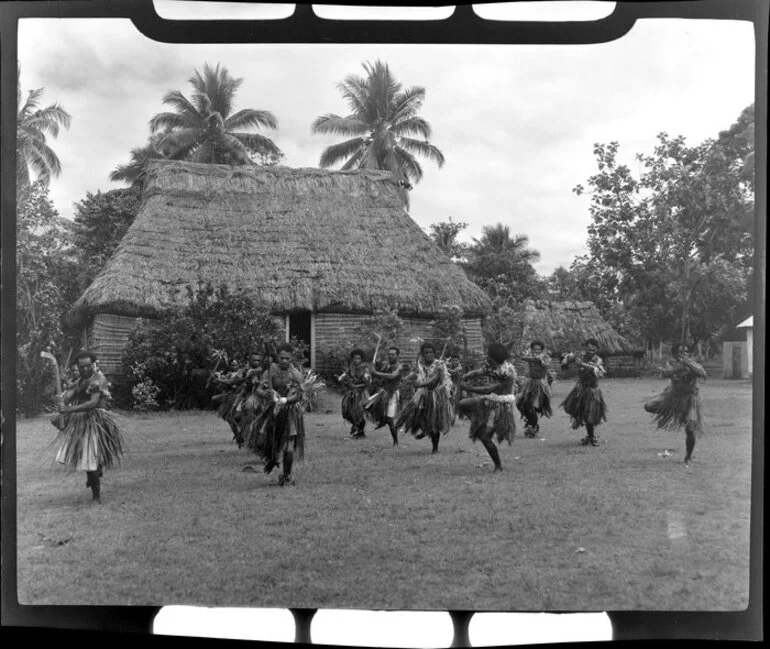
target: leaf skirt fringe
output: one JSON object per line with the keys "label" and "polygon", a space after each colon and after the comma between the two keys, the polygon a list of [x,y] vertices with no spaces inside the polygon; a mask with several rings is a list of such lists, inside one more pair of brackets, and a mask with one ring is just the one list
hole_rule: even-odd
{"label": "leaf skirt fringe", "polygon": [[57,415],[52,422],[60,431],[52,445],[58,446],[56,461],[74,470],[94,471],[100,467],[106,469],[112,468],[115,463],[119,463],[124,453],[125,443],[125,436],[118,423],[116,416],[108,411],[99,408],[86,411]]}
{"label": "leaf skirt fringe", "polygon": [[517,400],[517,407],[524,417],[528,411],[533,411],[538,415],[542,417],[552,417],[551,396],[551,392],[546,379],[528,379],[524,384],[522,391]]}
{"label": "leaf skirt fringe", "polygon": [[366,387],[351,389],[344,395],[341,404],[342,415],[344,419],[354,426],[360,425],[365,419],[365,412],[364,407],[369,397]]}
{"label": "leaf skirt fringe", "polygon": [[516,431],[515,398],[511,395],[487,395],[481,399],[480,403],[470,416],[470,427],[469,436],[474,442],[483,436],[488,427],[493,427],[499,443],[506,441],[511,445]]}
{"label": "leaf skirt fringe", "polygon": [[217,395],[212,399],[216,402],[219,402],[217,413],[219,417],[229,424],[237,421],[242,399],[242,395],[238,392],[234,391]]}
{"label": "leaf skirt fringe", "polygon": [[256,454],[268,464],[279,464],[282,453],[292,439],[291,431],[295,430],[294,443],[294,458],[298,461],[302,461],[304,457],[305,445],[305,435],[303,411],[302,403],[296,403],[282,407],[276,411],[276,407],[266,407],[254,421],[250,422],[245,431],[247,447]]}
{"label": "leaf skirt fringe", "polygon": [[448,433],[451,426],[452,414],[452,398],[449,390],[437,389],[430,392],[421,387],[406,405],[396,419],[395,424],[397,430],[403,426],[405,431],[418,437],[430,434],[434,432]]}
{"label": "leaf skirt fringe", "polygon": [[389,415],[389,407],[393,399],[395,399],[395,410],[396,416],[392,417],[395,421],[398,412],[399,398],[399,394],[398,390],[393,391],[382,388],[365,402],[364,408],[367,418],[375,424],[375,429],[378,429],[386,425]]}
{"label": "leaf skirt fringe", "polygon": [[659,429],[675,431],[687,426],[688,424],[692,425],[697,435],[703,434],[702,419],[702,406],[698,391],[680,390],[668,386],[659,396],[645,404],[645,409],[654,415],[653,419]]}
{"label": "leaf skirt fringe", "polygon": [[600,387],[585,387],[577,384],[560,405],[571,418],[572,428],[576,429],[587,424],[599,425],[602,421],[606,421],[607,408]]}

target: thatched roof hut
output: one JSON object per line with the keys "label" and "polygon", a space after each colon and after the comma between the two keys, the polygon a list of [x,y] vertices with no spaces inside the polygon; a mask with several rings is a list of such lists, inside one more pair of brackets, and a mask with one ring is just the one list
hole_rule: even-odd
{"label": "thatched roof hut", "polygon": [[[599,343],[600,353],[604,358],[609,376],[634,376],[638,375],[644,350],[643,346],[635,345],[617,332],[603,318],[594,304],[589,301],[536,301],[528,300],[524,305],[522,344],[527,345],[533,340],[542,340],[552,355],[553,370],[558,370],[561,355],[567,352],[580,350],[585,339],[594,338]],[[562,376],[574,374],[574,367],[567,372],[561,372]]]}
{"label": "thatched roof hut", "polygon": [[466,319],[478,320],[480,342],[480,319],[491,308],[488,298],[430,239],[405,211],[405,193],[389,173],[374,171],[332,171],[278,167],[208,165],[174,161],[152,161],[148,168],[139,214],[103,270],[72,307],[71,318],[84,325],[103,313],[125,320],[140,317],[158,318],[186,302],[185,286],[206,282],[245,292],[275,314],[289,314],[338,315],[370,314],[377,307],[399,308],[399,313],[423,320],[435,316],[445,304],[460,305]]}
{"label": "thatched roof hut", "polygon": [[553,353],[563,353],[578,350],[587,338],[596,338],[603,354],[620,354],[638,351],[633,344],[613,329],[603,318],[594,304],[589,301],[536,301],[528,300],[524,306],[524,313],[522,339],[526,343],[534,339],[542,340]]}

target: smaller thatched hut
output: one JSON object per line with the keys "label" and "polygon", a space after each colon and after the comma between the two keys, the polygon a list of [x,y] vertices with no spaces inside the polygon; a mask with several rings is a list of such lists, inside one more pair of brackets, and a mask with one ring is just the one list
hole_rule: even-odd
{"label": "smaller thatched hut", "polygon": [[[589,301],[536,301],[528,300],[524,305],[522,337],[522,345],[528,345],[531,340],[542,340],[552,354],[553,370],[560,370],[560,359],[562,354],[573,351],[579,351],[586,339],[592,338],[597,339],[609,376],[638,376],[645,351],[643,347],[632,343],[613,329],[601,315],[595,305]],[[520,371],[526,370],[524,364],[516,369]]]}

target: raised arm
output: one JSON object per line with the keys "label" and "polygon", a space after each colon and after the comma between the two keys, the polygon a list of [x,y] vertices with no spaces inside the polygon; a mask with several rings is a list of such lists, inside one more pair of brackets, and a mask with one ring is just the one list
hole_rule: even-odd
{"label": "raised arm", "polygon": [[597,377],[601,377],[605,375],[606,371],[603,365],[603,362],[600,356],[594,355],[588,363],[579,358],[576,359],[576,364],[580,367],[584,367],[591,368]]}
{"label": "raised arm", "polygon": [[462,376],[463,381],[482,376],[488,371],[484,368],[478,368],[480,369],[472,370]]}
{"label": "raised arm", "polygon": [[503,385],[502,383],[486,384],[482,386],[476,386],[463,382],[461,386],[463,390],[470,393],[481,394],[489,394],[497,392]]}
{"label": "raised arm", "polygon": [[432,389],[439,384],[444,377],[445,367],[440,366],[435,373],[434,376],[427,380],[422,382],[415,383],[415,388],[425,388]]}
{"label": "raised arm", "polygon": [[93,392],[88,401],[78,405],[70,406],[65,406],[59,411],[62,413],[70,413],[87,411],[98,407],[102,395],[98,392]]}
{"label": "raised arm", "polygon": [[669,360],[666,364],[661,370],[661,376],[664,378],[670,378],[674,374],[676,370],[676,366],[673,362]]}
{"label": "raised arm", "polygon": [[701,378],[706,378],[707,374],[704,368],[697,362],[690,358],[685,359],[685,363],[694,375]]}
{"label": "raised arm", "polygon": [[384,379],[389,380],[393,380],[399,377],[403,370],[402,364],[398,364],[394,372],[390,373],[377,371],[373,367],[371,371],[373,376]]}

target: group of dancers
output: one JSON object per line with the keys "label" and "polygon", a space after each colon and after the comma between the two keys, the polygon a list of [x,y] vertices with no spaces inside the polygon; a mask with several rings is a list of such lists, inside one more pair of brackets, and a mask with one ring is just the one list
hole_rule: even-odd
{"label": "group of dancers", "polygon": [[[401,360],[399,347],[390,346],[382,363],[366,364],[363,350],[353,349],[347,371],[337,378],[343,389],[342,416],[351,426],[351,439],[364,439],[367,419],[378,429],[387,426],[396,447],[400,430],[419,438],[430,438],[433,453],[438,453],[440,437],[449,432],[457,417],[469,419],[471,440],[481,442],[493,462],[495,472],[503,470],[496,443],[511,442],[516,431],[516,409],[526,423],[525,435],[536,438],[541,418],[552,416],[550,357],[541,341],[532,341],[528,353],[515,356],[528,366],[528,376],[519,378],[507,347],[499,343],[490,344],[482,366],[464,373],[458,360],[438,358],[431,342],[422,343],[415,368],[411,371]],[[239,447],[245,446],[262,460],[267,475],[280,466],[279,485],[295,485],[292,470],[295,461],[303,458],[305,446],[304,412],[307,394],[314,378],[300,371],[294,361],[294,348],[287,342],[274,349],[250,353],[246,368],[233,363],[227,372],[214,372],[211,377],[224,391],[214,398],[221,418],[227,422]],[[95,353],[85,350],[75,355],[78,376],[61,396],[61,405],[51,422],[59,429],[56,460],[74,470],[84,470],[95,502],[100,502],[102,470],[111,468],[124,454],[125,440],[119,419],[109,410],[110,394],[108,381],[98,367]],[[676,344],[661,376],[671,381],[662,393],[644,405],[660,429],[675,430],[684,428],[686,435],[685,465],[689,465],[702,422],[698,380],[707,377],[703,367],[690,357],[688,345]],[[577,383],[560,405],[570,417],[573,429],[587,428],[581,444],[594,447],[600,443],[594,429],[606,419],[607,409],[598,380],[606,374],[596,339],[588,339],[582,352],[565,354],[560,361],[563,370],[573,363],[577,368]],[[401,391],[408,383],[413,391],[411,398],[401,399]]]}

